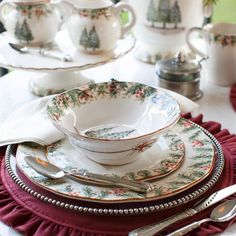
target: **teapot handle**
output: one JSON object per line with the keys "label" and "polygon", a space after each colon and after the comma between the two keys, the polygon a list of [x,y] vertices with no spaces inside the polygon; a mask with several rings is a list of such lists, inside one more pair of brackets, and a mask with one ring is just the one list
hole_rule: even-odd
{"label": "teapot handle", "polygon": [[10,9],[15,9],[16,7],[16,6],[13,2],[6,0],[5,0],[1,2],[0,5],[0,20],[4,26],[6,21],[7,21],[6,16],[4,12],[5,7],[6,7]]}
{"label": "teapot handle", "polygon": [[123,35],[127,32],[135,25],[136,21],[136,15],[132,7],[132,6],[127,3],[120,2],[115,5],[114,4],[113,10],[115,15],[119,18],[122,10],[126,10],[130,13],[131,17],[131,20],[129,17],[129,22],[121,27],[121,38],[125,36]]}

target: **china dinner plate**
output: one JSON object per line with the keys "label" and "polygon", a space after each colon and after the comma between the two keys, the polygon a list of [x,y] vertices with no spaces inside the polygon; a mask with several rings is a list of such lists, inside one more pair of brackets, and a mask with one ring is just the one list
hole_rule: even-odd
{"label": "china dinner plate", "polygon": [[[6,32],[1,34],[0,35],[0,49],[1,53],[0,58],[0,65],[7,68],[14,69],[20,69],[32,71],[50,72],[69,71],[82,70],[105,64],[114,60],[115,60],[131,51],[135,45],[135,40],[131,37],[127,37],[123,39],[118,40],[116,47],[112,50],[107,52],[94,54],[87,54],[80,51],[75,48],[70,40],[68,34],[64,31],[60,31],[57,35],[55,40],[58,46],[58,48],[72,56],[73,62],[64,62],[59,60],[32,54],[22,54],[16,51],[7,44],[12,41]],[[55,49],[55,53],[60,53],[59,49]]]}
{"label": "china dinner plate", "polygon": [[73,199],[95,202],[106,203],[112,203],[145,202],[153,200],[163,199],[184,191],[200,182],[208,176],[214,168],[215,159],[214,156],[214,147],[210,137],[205,134],[200,128],[189,121],[181,118],[178,123],[172,128],[172,131],[178,134],[185,144],[185,157],[181,166],[175,171],[169,175],[161,179],[152,181],[155,186],[155,191],[145,194],[133,192],[123,188],[88,185],[81,182],[75,181],[69,178],[65,178],[57,180],[52,180],[39,174],[30,167],[27,164],[24,160],[24,155],[32,155],[46,160],[46,154],[44,148],[37,146],[32,146],[25,144],[19,144],[16,155],[17,165],[27,178],[35,184],[58,195]]}
{"label": "china dinner plate", "polygon": [[135,161],[128,164],[115,166],[109,165],[103,165],[95,162],[89,159],[71,145],[68,139],[65,139],[48,146],[46,158],[47,156],[48,161],[67,172],[78,170],[86,170],[90,172],[102,174],[106,173],[108,175],[117,176],[133,180],[147,180],[160,178],[167,175],[177,169],[181,164],[183,160],[185,152],[185,147],[184,143],[178,135],[171,131],[162,135],[158,142],[152,147],[148,150],[140,154],[139,158]]}
{"label": "china dinner plate", "polygon": [[77,212],[106,215],[127,215],[146,214],[156,212],[173,208],[177,206],[180,206],[200,197],[201,195],[205,193],[216,184],[220,177],[224,167],[224,156],[222,151],[221,146],[217,140],[207,131],[203,128],[194,123],[189,121],[192,124],[202,132],[210,139],[214,146],[215,150],[215,164],[213,168],[212,172],[209,176],[199,183],[191,188],[187,190],[175,195],[171,197],[164,198],[160,200],[134,203],[131,201],[127,203],[121,204],[110,205],[96,203],[96,205],[92,204],[86,201],[78,201],[76,200],[72,201],[68,198],[62,198],[57,195],[52,195],[42,190],[40,191],[34,188],[34,184],[30,181],[26,181],[26,179],[21,176],[16,165],[16,158],[13,145],[9,145],[6,150],[5,161],[6,170],[14,182],[21,188],[25,191],[39,200],[55,206],[70,210]]}

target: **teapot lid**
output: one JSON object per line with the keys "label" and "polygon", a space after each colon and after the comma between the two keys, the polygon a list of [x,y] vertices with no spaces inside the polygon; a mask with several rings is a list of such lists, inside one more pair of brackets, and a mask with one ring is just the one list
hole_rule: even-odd
{"label": "teapot lid", "polygon": [[79,8],[82,9],[95,9],[106,8],[111,6],[115,4],[110,0],[79,0],[75,2],[74,1],[74,5]]}
{"label": "teapot lid", "polygon": [[181,81],[192,80],[198,77],[200,73],[201,67],[200,63],[195,60],[190,59],[186,57],[187,56],[182,53],[178,53],[176,58],[169,59],[165,60],[160,60],[156,65],[156,71],[157,75],[164,79],[176,81]]}

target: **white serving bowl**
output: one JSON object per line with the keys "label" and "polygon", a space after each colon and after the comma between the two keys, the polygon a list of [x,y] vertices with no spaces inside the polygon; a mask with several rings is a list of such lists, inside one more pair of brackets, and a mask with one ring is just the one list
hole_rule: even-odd
{"label": "white serving bowl", "polygon": [[178,120],[180,116],[180,107],[176,100],[166,92],[143,84],[132,82],[121,82],[114,80],[108,82],[86,85],[67,91],[52,98],[47,105],[47,112],[54,125],[61,131],[66,134],[73,145],[81,152],[89,158],[101,164],[116,165],[120,165],[128,163],[135,160],[139,154],[151,147],[157,140],[159,135],[175,124]]}

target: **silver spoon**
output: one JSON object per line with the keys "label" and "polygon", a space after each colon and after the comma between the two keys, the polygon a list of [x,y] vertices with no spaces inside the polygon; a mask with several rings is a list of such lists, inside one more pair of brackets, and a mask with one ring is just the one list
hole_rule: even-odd
{"label": "silver spoon", "polygon": [[202,224],[206,222],[212,221],[215,222],[224,222],[228,221],[232,219],[236,216],[236,200],[228,200],[215,207],[213,210],[210,216],[210,218],[206,218],[196,222],[192,223],[177,230],[167,235],[168,236],[180,236],[186,234],[194,229],[199,227]]}
{"label": "silver spoon", "polygon": [[113,176],[107,176],[105,175],[88,172],[87,170],[79,170],[72,172],[66,172],[60,169],[56,166],[44,160],[30,156],[25,156],[24,158],[27,164],[36,171],[41,174],[50,178],[55,179],[64,178],[62,177],[69,176],[81,178],[82,181],[86,181],[90,183],[101,184],[107,185],[127,188],[134,191],[143,193],[147,193],[153,190],[154,190],[154,186],[152,184],[141,181],[137,181],[127,180],[119,177]]}
{"label": "silver spoon", "polygon": [[69,62],[73,60],[72,59],[70,55],[66,54],[67,55],[63,54],[53,53],[53,52],[48,50],[41,47],[42,48],[30,48],[23,45],[18,44],[14,43],[9,43],[9,46],[15,50],[21,53],[27,53],[36,54],[42,55],[42,56],[61,60],[65,62]]}

